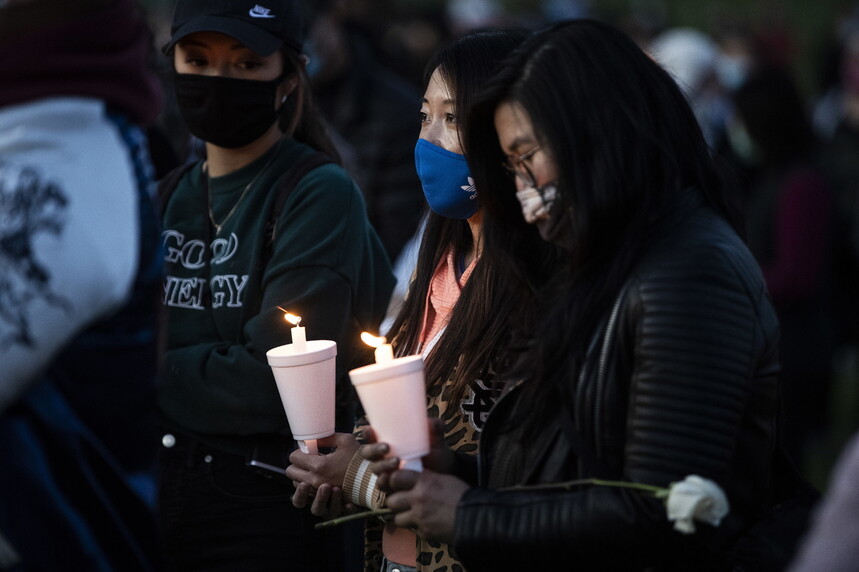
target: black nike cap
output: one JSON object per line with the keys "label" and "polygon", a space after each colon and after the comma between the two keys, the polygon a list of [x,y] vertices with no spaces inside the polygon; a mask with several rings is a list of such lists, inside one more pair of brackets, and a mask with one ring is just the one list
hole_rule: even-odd
{"label": "black nike cap", "polygon": [[222,33],[234,38],[255,52],[263,56],[271,55],[286,45],[301,53],[303,40],[302,6],[298,0],[259,0],[255,1],[235,0],[178,0],[174,9],[169,42],[162,48],[165,54],[170,52],[178,41],[184,37],[197,32],[209,31]]}

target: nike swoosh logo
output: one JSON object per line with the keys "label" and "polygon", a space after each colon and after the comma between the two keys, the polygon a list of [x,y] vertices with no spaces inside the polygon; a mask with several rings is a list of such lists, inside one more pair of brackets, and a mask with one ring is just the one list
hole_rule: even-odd
{"label": "nike swoosh logo", "polygon": [[256,18],[275,18],[275,15],[271,14],[269,9],[256,5],[255,7],[249,10],[249,16]]}

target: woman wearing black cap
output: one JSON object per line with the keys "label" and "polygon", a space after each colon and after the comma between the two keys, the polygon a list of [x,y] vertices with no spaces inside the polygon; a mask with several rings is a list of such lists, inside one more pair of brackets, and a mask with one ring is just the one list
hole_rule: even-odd
{"label": "woman wearing black cap", "polygon": [[[163,300],[167,310],[166,371],[159,399],[164,427],[160,503],[165,550],[170,566],[181,569],[268,570],[342,570],[342,538],[313,531],[314,517],[290,504],[292,486],[281,470],[295,446],[264,352],[290,341],[289,327],[279,307],[301,316],[309,338],[336,340],[340,430],[352,429],[353,418],[349,408],[347,370],[370,360],[355,347],[361,330],[375,331],[384,315],[393,282],[388,260],[367,218],[361,193],[341,167],[319,156],[336,157],[310,100],[301,47],[301,6],[290,0],[268,2],[180,0],[175,8],[171,39],[164,51],[173,58],[176,99],[190,133],[205,142],[206,158],[161,181],[166,271]],[[258,472],[262,465],[276,468],[265,475]]]}

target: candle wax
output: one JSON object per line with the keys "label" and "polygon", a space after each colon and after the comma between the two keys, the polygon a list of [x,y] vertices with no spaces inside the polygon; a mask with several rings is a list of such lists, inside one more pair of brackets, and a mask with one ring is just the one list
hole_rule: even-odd
{"label": "candle wax", "polygon": [[376,348],[374,354],[376,363],[384,363],[392,361],[394,359],[392,345],[385,343]]}
{"label": "candle wax", "polygon": [[291,329],[293,348],[294,353],[302,353],[306,352],[306,337],[305,328],[300,326],[296,326]]}

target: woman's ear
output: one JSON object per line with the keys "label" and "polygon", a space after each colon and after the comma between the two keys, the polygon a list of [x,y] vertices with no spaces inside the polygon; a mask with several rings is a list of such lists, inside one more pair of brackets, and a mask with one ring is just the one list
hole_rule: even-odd
{"label": "woman's ear", "polygon": [[292,73],[282,81],[278,89],[277,95],[282,104],[295,90],[300,80],[298,73]]}

